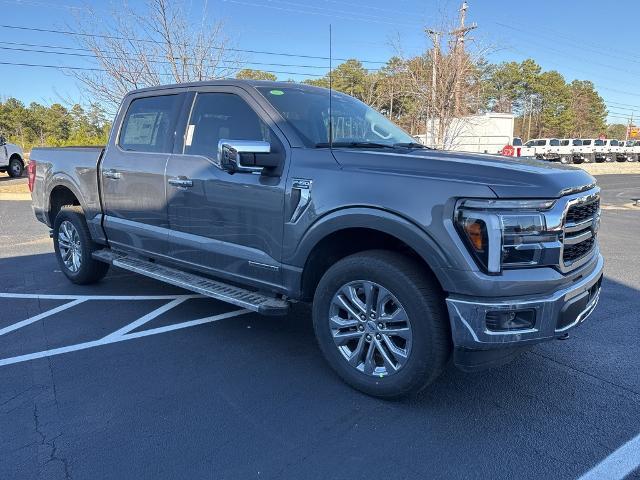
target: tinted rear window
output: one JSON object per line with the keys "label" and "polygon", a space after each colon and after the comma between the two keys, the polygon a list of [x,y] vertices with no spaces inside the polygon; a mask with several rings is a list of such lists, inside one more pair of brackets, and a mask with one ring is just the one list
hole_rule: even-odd
{"label": "tinted rear window", "polygon": [[166,95],[140,98],[132,101],[124,118],[119,137],[119,146],[125,150],[142,152],[169,153],[173,146],[172,124],[177,114],[179,95]]}

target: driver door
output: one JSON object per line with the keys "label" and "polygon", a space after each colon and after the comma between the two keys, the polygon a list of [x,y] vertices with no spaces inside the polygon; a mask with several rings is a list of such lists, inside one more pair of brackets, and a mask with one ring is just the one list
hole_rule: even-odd
{"label": "driver door", "polygon": [[[254,103],[242,89],[230,87],[209,87],[197,91],[185,130],[183,150],[170,156],[166,169],[170,248],[169,256],[186,267],[224,278],[247,280],[274,285],[281,284],[281,271],[280,267],[284,221],[285,162],[286,156],[283,139],[276,134],[276,128],[266,114],[253,108]],[[255,172],[240,172],[230,173],[222,169],[217,157],[218,143],[220,139],[262,141],[270,143],[272,155],[279,156],[281,168],[269,176]]]}

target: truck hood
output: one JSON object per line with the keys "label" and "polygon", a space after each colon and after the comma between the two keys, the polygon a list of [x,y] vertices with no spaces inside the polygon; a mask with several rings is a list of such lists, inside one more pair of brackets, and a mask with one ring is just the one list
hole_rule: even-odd
{"label": "truck hood", "polygon": [[582,169],[538,160],[492,155],[430,150],[395,151],[378,149],[333,149],[335,160],[346,170],[364,170],[385,175],[404,175],[451,182],[468,183],[487,186],[492,189],[499,198],[557,198],[569,191],[596,183],[595,179]]}

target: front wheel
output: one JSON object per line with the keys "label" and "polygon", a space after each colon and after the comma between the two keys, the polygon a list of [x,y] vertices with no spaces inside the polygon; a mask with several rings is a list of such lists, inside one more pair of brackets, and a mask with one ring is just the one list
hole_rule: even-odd
{"label": "front wheel", "polygon": [[24,171],[24,167],[21,160],[15,158],[10,160],[8,168],[8,173],[10,177],[14,178],[18,178],[22,176]]}
{"label": "front wheel", "polygon": [[385,398],[397,398],[420,390],[435,380],[441,373],[450,355],[451,343],[448,319],[442,291],[434,278],[408,258],[397,253],[385,251],[368,251],[347,257],[334,264],[321,279],[314,297],[313,310],[314,329],[321,351],[334,370],[351,386],[370,395]]}
{"label": "front wheel", "polygon": [[59,265],[62,271],[72,283],[85,285],[97,282],[105,276],[110,268],[108,264],[93,259],[92,253],[100,247],[92,241],[82,209],[78,206],[63,206],[55,219],[53,232],[54,248]]}

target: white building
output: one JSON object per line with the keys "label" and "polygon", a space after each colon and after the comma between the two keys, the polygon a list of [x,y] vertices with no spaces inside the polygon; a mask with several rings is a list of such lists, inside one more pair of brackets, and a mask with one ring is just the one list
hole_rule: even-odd
{"label": "white building", "polygon": [[428,146],[450,150],[481,153],[499,153],[503,147],[512,143],[514,130],[514,115],[505,113],[487,113],[482,115],[475,115],[454,119],[445,134],[444,145],[436,145],[435,139],[438,129],[438,120],[434,121],[430,126],[428,133],[415,136],[420,142]]}

